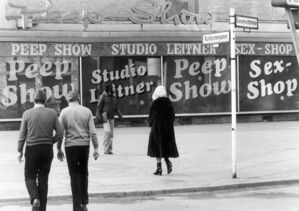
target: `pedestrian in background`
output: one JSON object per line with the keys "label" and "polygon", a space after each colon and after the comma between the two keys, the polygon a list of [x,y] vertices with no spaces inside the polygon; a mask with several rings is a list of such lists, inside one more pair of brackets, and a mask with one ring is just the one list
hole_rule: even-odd
{"label": "pedestrian in background", "polygon": [[149,137],[148,150],[147,155],[151,157],[155,157],[157,162],[157,168],[154,174],[157,175],[162,175],[162,169],[161,158],[164,158],[166,163],[167,168],[167,172],[169,175],[172,171],[172,164],[168,157],[175,158],[179,156],[175,140],[174,125],[175,116],[173,108],[171,102],[167,97],[167,95],[165,87],[160,85],[155,90],[152,97],[153,102],[150,108],[149,116],[148,121],[151,128]]}
{"label": "pedestrian in background", "polygon": [[117,114],[122,119],[122,115],[120,111],[116,100],[115,91],[115,85],[113,84],[108,84],[105,89],[105,92],[104,92],[99,96],[97,108],[97,119],[103,122],[104,134],[104,142],[103,140],[104,152],[106,154],[113,154],[112,150],[113,148],[114,126],[115,121],[114,123],[115,114]]}
{"label": "pedestrian in background", "polygon": [[[26,110],[23,114],[18,143],[18,153],[19,151],[18,161],[21,163],[23,155],[23,149],[26,142],[25,153],[25,183],[30,197],[30,201],[32,205],[32,210],[41,211],[46,211],[48,188],[48,178],[53,158],[53,144],[62,140],[63,136],[62,129],[59,123],[56,111],[45,107],[46,97],[46,93],[40,89],[35,92],[34,99],[35,104],[33,108]],[[55,135],[53,138],[53,133],[55,130]]]}
{"label": "pedestrian in background", "polygon": [[[98,150],[98,141],[92,112],[87,108],[79,104],[79,96],[77,91],[72,91],[68,93],[68,99],[69,105],[61,111],[59,119],[65,138],[65,148],[66,158],[70,176],[71,182],[71,186],[73,201],[73,211],[86,211],[89,200],[88,193],[88,165],[90,146],[90,141],[91,139],[94,149],[93,157],[96,161],[99,155]],[[61,148],[62,142],[61,140],[57,145],[58,151],[57,156],[60,161],[63,161],[64,155]]]}

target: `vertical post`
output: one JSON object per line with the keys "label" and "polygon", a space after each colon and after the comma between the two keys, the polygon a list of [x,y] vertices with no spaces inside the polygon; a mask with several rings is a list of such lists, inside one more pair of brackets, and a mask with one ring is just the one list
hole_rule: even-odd
{"label": "vertical post", "polygon": [[79,85],[80,87],[80,104],[83,105],[83,83],[82,74],[83,76],[82,70],[83,72],[82,67],[82,56],[81,56],[79,61],[80,63],[80,67],[79,65],[80,69],[79,68],[80,81]]}
{"label": "vertical post", "polygon": [[299,67],[299,42],[297,36],[295,25],[295,22],[292,15],[291,8],[285,8],[287,16],[288,23],[290,28],[292,38],[295,50],[298,65]]}
{"label": "vertical post", "polygon": [[232,137],[232,178],[237,178],[236,165],[236,68],[235,47],[235,9],[231,7],[230,12],[230,48],[231,78],[231,117]]}
{"label": "vertical post", "polygon": [[25,30],[28,26],[28,16],[23,14],[22,14],[21,18],[22,16],[22,23],[21,26],[22,24],[22,29]]}
{"label": "vertical post", "polygon": [[166,84],[164,80],[164,70],[163,65],[164,61],[163,60],[163,56],[161,56],[160,59],[160,72],[161,80],[160,78],[161,82],[161,85],[166,86],[165,84]]}
{"label": "vertical post", "polygon": [[194,1],[195,5],[195,13],[198,14],[199,12],[199,0],[194,0],[195,2]]}

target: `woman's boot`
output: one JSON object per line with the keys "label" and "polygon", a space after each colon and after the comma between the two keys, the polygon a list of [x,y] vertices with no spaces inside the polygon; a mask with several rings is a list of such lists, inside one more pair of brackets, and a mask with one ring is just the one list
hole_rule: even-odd
{"label": "woman's boot", "polygon": [[171,161],[167,158],[165,158],[165,160],[167,167],[167,172],[169,175],[172,171],[172,165]]}
{"label": "woman's boot", "polygon": [[157,170],[152,174],[156,175],[160,175],[161,177],[162,173],[162,166],[161,162],[158,162],[157,165]]}

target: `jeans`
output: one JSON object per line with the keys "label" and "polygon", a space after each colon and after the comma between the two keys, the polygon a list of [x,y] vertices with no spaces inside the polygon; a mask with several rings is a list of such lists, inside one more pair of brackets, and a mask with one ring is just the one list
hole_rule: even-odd
{"label": "jeans", "polygon": [[41,145],[26,146],[25,153],[25,180],[26,186],[30,197],[31,205],[35,198],[40,199],[40,206],[39,210],[44,211],[46,210],[48,190],[48,178],[51,167],[51,165],[53,158],[53,152],[52,145],[46,144],[39,144]]}
{"label": "jeans", "polygon": [[89,146],[74,146],[70,147],[66,147],[65,149],[67,162],[70,176],[71,180],[71,186],[73,201],[73,210],[75,211],[77,210],[81,210],[81,204],[85,205],[88,204],[88,170],[89,150]]}
{"label": "jeans", "polygon": [[104,153],[108,153],[112,152],[112,144],[114,133],[114,119],[109,119],[105,122],[104,122],[103,126],[104,132],[104,140],[103,144],[104,148]]}

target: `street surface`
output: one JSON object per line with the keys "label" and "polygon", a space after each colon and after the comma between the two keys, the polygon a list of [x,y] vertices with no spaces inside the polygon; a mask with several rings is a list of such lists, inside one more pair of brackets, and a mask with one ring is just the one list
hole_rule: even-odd
{"label": "street surface", "polygon": [[[98,210],[98,205],[93,203],[99,203],[100,207],[111,206],[111,210],[124,208],[140,210],[140,205],[158,210],[162,207],[173,206],[179,210],[186,206],[190,209],[208,211],[204,206],[224,210],[223,208],[232,209],[243,211],[248,206],[248,210],[264,210],[264,206],[283,211],[294,208],[293,203],[297,202],[297,188],[295,192],[290,185],[285,190],[273,191],[269,193],[258,193],[235,192],[236,190],[245,187],[250,188],[276,184],[283,185],[290,184],[299,185],[299,121],[291,121],[287,122],[272,122],[238,123],[237,128],[237,178],[232,180],[231,135],[231,124],[181,125],[175,127],[175,131],[180,158],[172,159],[173,165],[173,171],[169,176],[165,171],[165,162],[162,163],[163,176],[154,176],[153,173],[156,167],[155,159],[146,156],[149,131],[149,127],[121,127],[115,128],[115,135],[113,145],[113,155],[104,155],[100,144],[100,156],[98,160],[93,160],[91,152],[89,166],[89,194],[97,200],[91,200],[90,210]],[[18,131],[0,131],[0,201],[2,210],[28,210],[28,193],[25,186],[24,177],[24,164],[17,163],[17,147]],[[50,210],[60,210],[59,206],[66,206],[66,210],[70,210],[71,199],[70,180],[66,162],[59,162],[56,157],[56,146],[54,146],[55,157],[53,161],[49,178],[49,194]],[[193,192],[198,192],[200,197],[196,198],[197,194],[188,194],[198,200],[186,200],[191,198],[180,196],[169,198],[176,200],[168,202],[167,195],[155,196],[162,193],[168,194],[172,193]],[[98,127],[97,132],[101,143],[103,139],[103,129]],[[234,188],[235,191],[222,193],[207,191],[226,190]],[[263,203],[255,203],[257,197]],[[136,196],[132,199],[122,196]],[[243,209],[234,209],[239,206]],[[282,206],[286,209],[277,209]],[[107,196],[114,197],[110,200]],[[18,204],[21,201],[25,203]]]}
{"label": "street surface", "polygon": [[[160,211],[179,211],[183,210],[198,211],[298,211],[299,205],[299,185],[286,185],[282,186],[277,186],[258,188],[253,188],[207,192],[183,193],[179,194],[153,195],[138,197],[116,197],[106,198],[102,197],[98,198],[91,198],[90,203],[88,206],[89,211],[151,211],[155,210]],[[56,199],[58,200],[50,200],[48,204],[48,211],[56,211],[60,210],[71,211],[72,209],[71,199],[63,200]],[[28,202],[22,202],[10,204],[0,203],[0,211],[23,211],[30,210],[30,206],[28,206]]]}

